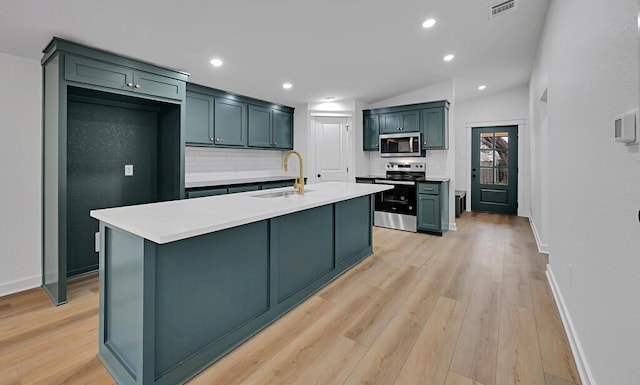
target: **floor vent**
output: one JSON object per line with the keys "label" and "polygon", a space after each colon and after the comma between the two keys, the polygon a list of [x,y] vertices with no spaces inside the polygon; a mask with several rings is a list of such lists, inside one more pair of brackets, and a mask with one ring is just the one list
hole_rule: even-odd
{"label": "floor vent", "polygon": [[489,12],[489,17],[492,18],[509,12],[514,10],[515,8],[515,0],[505,0],[507,1],[502,1],[490,7]]}

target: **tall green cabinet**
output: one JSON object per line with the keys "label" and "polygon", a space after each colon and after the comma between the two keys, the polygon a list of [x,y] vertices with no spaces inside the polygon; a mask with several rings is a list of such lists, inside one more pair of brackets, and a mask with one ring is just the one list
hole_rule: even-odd
{"label": "tall green cabinet", "polygon": [[183,198],[184,191],[184,153],[185,97],[188,74],[159,67],[60,39],[55,37],[43,51],[43,184],[42,198],[43,210],[42,227],[43,287],[55,304],[66,303],[66,280],[98,269],[95,233],[98,229],[98,222],[89,217],[89,210],[110,207]]}

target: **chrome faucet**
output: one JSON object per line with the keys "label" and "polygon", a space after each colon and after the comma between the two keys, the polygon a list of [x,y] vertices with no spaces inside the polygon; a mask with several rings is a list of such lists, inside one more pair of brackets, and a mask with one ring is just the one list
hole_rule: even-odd
{"label": "chrome faucet", "polygon": [[303,159],[301,155],[298,151],[293,150],[286,152],[284,159],[284,170],[288,172],[288,160],[291,154],[296,154],[299,159],[299,177],[296,181],[293,186],[294,189],[298,190],[299,195],[304,195],[304,187],[303,164]]}

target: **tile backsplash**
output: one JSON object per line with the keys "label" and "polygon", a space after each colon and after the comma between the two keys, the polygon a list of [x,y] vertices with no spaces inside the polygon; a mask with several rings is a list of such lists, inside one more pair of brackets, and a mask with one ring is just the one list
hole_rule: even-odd
{"label": "tile backsplash", "polygon": [[190,174],[213,173],[224,173],[235,172],[239,173],[254,172],[283,171],[283,161],[284,151],[268,150],[237,149],[219,148],[194,147],[187,146],[185,149],[185,172],[188,176]]}
{"label": "tile backsplash", "polygon": [[385,167],[388,162],[425,162],[428,176],[450,177],[450,173],[447,167],[447,155],[448,151],[436,150],[426,150],[426,157],[408,157],[404,158],[400,157],[396,158],[384,158],[380,157],[378,152],[369,152],[369,167],[370,175],[385,175]]}

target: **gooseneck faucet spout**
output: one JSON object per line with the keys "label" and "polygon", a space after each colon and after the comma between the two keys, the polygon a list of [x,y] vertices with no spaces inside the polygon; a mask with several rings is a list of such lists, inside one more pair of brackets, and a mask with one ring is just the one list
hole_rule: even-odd
{"label": "gooseneck faucet spout", "polygon": [[304,195],[304,187],[303,164],[303,159],[301,154],[298,151],[292,150],[286,153],[284,159],[284,170],[288,172],[288,160],[291,154],[296,154],[299,159],[299,177],[296,181],[293,186],[298,192],[300,195]]}

